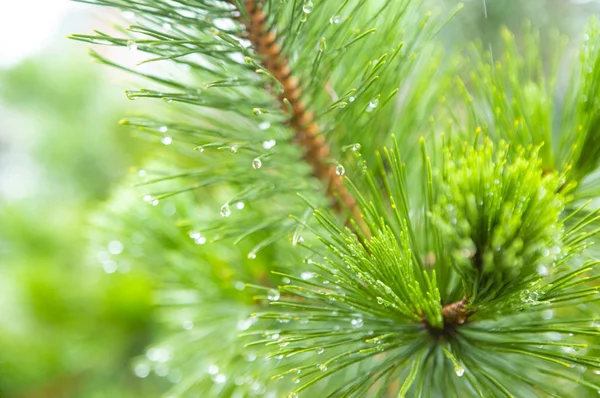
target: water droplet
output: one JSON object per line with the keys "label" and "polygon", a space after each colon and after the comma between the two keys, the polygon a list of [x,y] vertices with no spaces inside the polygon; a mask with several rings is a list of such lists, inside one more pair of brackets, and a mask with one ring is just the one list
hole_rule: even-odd
{"label": "water droplet", "polygon": [[541,252],[542,256],[546,257],[550,256],[550,250],[547,248],[543,248]]}
{"label": "water droplet", "polygon": [[197,151],[201,153],[205,151],[203,150],[205,150],[203,146],[196,146],[198,147],[193,148]]}
{"label": "water droplet", "polygon": [[549,320],[553,318],[553,311],[551,310],[543,310],[541,314],[542,319],[547,320]]}
{"label": "water droplet", "polygon": [[158,199],[150,195],[144,195],[143,200],[148,203],[152,205],[153,206],[157,206],[159,203]]}
{"label": "water droplet", "polygon": [[145,378],[149,375],[150,371],[150,367],[148,364],[144,363],[138,363],[134,368],[134,372],[137,377],[141,378]]}
{"label": "water droplet", "polygon": [[305,14],[309,14],[313,11],[314,5],[313,7],[313,2],[310,0],[305,0],[304,4],[302,9]]}
{"label": "water droplet", "polygon": [[327,370],[328,369],[326,364],[319,364],[318,366],[319,370],[323,371],[321,372],[326,372]]}
{"label": "water droplet", "polygon": [[184,320],[182,323],[182,325],[183,329],[188,330],[192,330],[194,326],[194,324],[192,320]]}
{"label": "water droplet", "polygon": [[270,140],[264,141],[262,145],[264,149],[272,149],[276,144],[276,140],[272,139]]}
{"label": "water droplet", "polygon": [[238,321],[237,326],[238,330],[243,331],[247,330],[251,327],[253,323],[253,319],[243,319]]}
{"label": "water droplet", "polygon": [[220,214],[223,217],[228,217],[231,215],[231,211],[228,202],[221,207]]}
{"label": "water droplet", "polygon": [[285,277],[283,278],[282,279],[282,283],[286,285],[290,284],[291,282],[291,280],[289,278]]}
{"label": "water droplet", "polygon": [[351,104],[352,103],[354,102],[356,98],[353,96],[352,96],[348,98],[348,100]]}
{"label": "water droplet", "polygon": [[163,29],[163,30],[167,31],[171,30],[172,26],[168,23],[163,23],[162,27]]}
{"label": "water droplet", "polygon": [[324,353],[325,349],[323,348],[317,348],[316,351],[317,354],[320,355]]}
{"label": "water droplet", "polygon": [[123,250],[123,245],[120,241],[116,240],[112,240],[114,241],[109,242],[108,246],[108,250],[111,254],[116,255],[121,254]]}
{"label": "water droplet", "polygon": [[361,145],[358,143],[352,145],[352,150],[355,152],[360,150],[361,149]]}
{"label": "water droplet", "polygon": [[356,318],[351,321],[351,325],[355,328],[361,328],[364,324],[364,322],[362,318]]}
{"label": "water droplet", "polygon": [[168,349],[160,347],[154,347],[149,349],[146,353],[146,357],[151,361],[155,362],[162,363],[168,362],[171,358],[171,353]]}
{"label": "water droplet", "polygon": [[140,177],[144,177],[148,174],[147,173],[145,170],[141,169],[137,172],[137,175]]}
{"label": "water droplet", "polygon": [[247,258],[251,260],[256,259],[256,252],[252,251],[248,253]]}
{"label": "water droplet", "polygon": [[224,374],[217,374],[212,378],[214,382],[218,384],[222,384],[226,382],[227,378]]}
{"label": "water droplet", "polygon": [[259,116],[263,114],[263,110],[260,108],[253,108],[253,113],[255,116]]}
{"label": "water droplet", "polygon": [[377,98],[373,98],[369,103],[366,109],[366,112],[372,112],[379,104],[379,99]]}
{"label": "water droplet", "polygon": [[234,287],[237,289],[235,290],[243,291],[245,288],[245,283],[240,281],[236,281],[238,282],[235,282]]}
{"label": "water droplet", "polygon": [[167,136],[161,139],[161,143],[165,145],[170,145],[172,142],[173,141],[171,137]]}
{"label": "water droplet", "polygon": [[262,166],[262,161],[258,158],[254,158],[252,162],[252,167],[255,169],[260,169]]}
{"label": "water droplet", "polygon": [[537,271],[540,276],[545,276],[549,275],[549,273],[548,269],[545,265],[541,265],[541,264],[537,266]]}
{"label": "water droplet", "polygon": [[218,366],[214,365],[210,365],[207,370],[208,373],[212,375],[216,375],[219,371],[219,370]]}
{"label": "water droplet", "polygon": [[269,289],[268,292],[267,296],[270,301],[278,301],[280,297],[280,292],[276,289]]}
{"label": "water droplet", "polygon": [[234,154],[238,152],[238,146],[234,145],[231,145],[229,148],[230,152]]}
{"label": "water droplet", "polygon": [[269,121],[266,121],[259,123],[258,128],[263,131],[269,129],[271,127],[271,123]]}
{"label": "water droplet", "polygon": [[172,103],[173,99],[169,97],[164,97],[163,100],[167,103]]}
{"label": "water droplet", "polygon": [[338,164],[335,170],[336,174],[339,176],[343,176],[345,173],[345,169],[343,165],[339,164]]}
{"label": "water droplet", "polygon": [[[297,393],[290,393],[288,397],[289,398],[297,398],[299,397]],[[299,378],[298,381],[299,383]]]}
{"label": "water droplet", "polygon": [[313,278],[314,276],[315,275],[311,272],[302,272],[301,274],[301,278],[304,280],[309,280]]}
{"label": "water droplet", "polygon": [[166,133],[168,131],[168,127],[166,126],[163,126],[159,127],[158,131],[162,133]]}
{"label": "water droplet", "polygon": [[455,372],[458,377],[462,377],[464,375],[465,369],[462,365],[456,365],[455,368]]}
{"label": "water droplet", "polygon": [[202,236],[200,232],[191,232],[189,235],[190,238],[193,239],[196,244],[201,245],[206,243],[207,239],[203,236]]}
{"label": "water droplet", "polygon": [[330,24],[339,24],[341,21],[341,17],[337,15],[335,15],[329,19]]}
{"label": "water droplet", "polygon": [[244,209],[245,205],[244,202],[240,202],[242,201],[238,202],[237,202],[235,206],[236,208],[236,209],[240,210]]}
{"label": "water droplet", "polygon": [[130,40],[127,43],[127,47],[129,51],[137,51],[138,47],[138,46],[134,41]]}

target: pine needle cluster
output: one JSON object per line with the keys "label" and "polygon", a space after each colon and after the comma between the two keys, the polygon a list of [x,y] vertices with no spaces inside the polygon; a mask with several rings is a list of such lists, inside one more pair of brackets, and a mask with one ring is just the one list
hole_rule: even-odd
{"label": "pine needle cluster", "polygon": [[142,138],[156,143],[156,150],[135,178],[140,201],[120,189],[95,220],[97,246],[118,238],[124,249],[103,263],[107,272],[139,266],[155,278],[157,303],[168,327],[165,337],[132,364],[138,377],[167,377],[172,383],[171,396],[252,397],[304,396],[359,397],[485,397],[594,396],[600,391],[598,261],[590,247],[597,235],[600,213],[594,201],[598,196],[600,41],[598,22],[589,23],[566,95],[557,102],[558,61],[542,62],[539,35],[528,27],[523,44],[503,29],[504,52],[494,57],[475,43],[462,54],[443,54],[435,37],[452,16],[429,11],[421,2],[404,0],[93,0],[81,2],[118,8],[135,23],[113,35],[98,32],[70,36],[84,42],[125,48],[149,56],[137,67],[123,66],[94,51],[94,60],[135,74],[150,87],[125,91],[130,99],[162,99],[147,116],[129,117],[120,122]]}

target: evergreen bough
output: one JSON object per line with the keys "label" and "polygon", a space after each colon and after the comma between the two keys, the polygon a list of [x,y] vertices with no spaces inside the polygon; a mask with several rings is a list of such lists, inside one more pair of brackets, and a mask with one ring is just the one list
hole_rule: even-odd
{"label": "evergreen bough", "polygon": [[[600,28],[595,20],[590,21],[565,94],[557,88],[559,48],[555,57],[544,63],[537,33],[527,26],[522,44],[504,29],[504,53],[491,55],[475,43],[461,54],[443,55],[435,36],[452,16],[432,13],[418,0],[91,0],[82,2],[118,8],[135,22],[114,36],[99,32],[70,36],[88,43],[123,47],[148,56],[143,65],[128,68],[92,51],[94,60],[137,74],[150,86],[125,92],[130,99],[157,98],[167,103],[142,116],[130,117],[120,122],[157,146],[135,180],[148,207],[121,189],[96,218],[95,242],[101,246],[118,239],[99,256],[107,273],[134,267],[148,270],[156,282],[156,300],[170,331],[133,364],[135,373],[144,378],[151,371],[174,383],[167,396],[242,397],[316,396],[395,397],[580,397],[600,394],[598,258],[592,247],[598,230],[600,83]],[[558,33],[551,41],[564,44]]]}

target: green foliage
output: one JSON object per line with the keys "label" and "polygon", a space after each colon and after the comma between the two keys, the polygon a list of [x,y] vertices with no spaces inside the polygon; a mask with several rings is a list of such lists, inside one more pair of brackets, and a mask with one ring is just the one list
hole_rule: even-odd
{"label": "green foliage", "polygon": [[460,275],[460,279],[468,288],[467,297],[471,297],[474,292],[483,297],[497,296],[499,291],[509,288],[511,283],[520,283],[552,260],[548,253],[550,249],[557,250],[562,230],[559,217],[564,207],[564,199],[561,194],[555,195],[561,185],[557,174],[540,174],[541,164],[537,150],[520,150],[514,161],[508,158],[510,147],[501,141],[498,150],[487,140],[481,148],[465,145],[452,153],[448,150],[445,158],[442,181],[437,185],[442,192],[434,210],[441,235],[446,236],[442,253],[450,253],[441,261],[452,264]]}
{"label": "green foliage", "polygon": [[[135,68],[123,67],[93,51],[94,60],[132,72],[152,82],[151,88],[126,91],[128,98],[161,99],[169,105],[151,117],[133,117],[122,120],[156,144],[155,160],[140,172],[143,198],[149,206],[116,195],[98,221],[101,246],[118,236],[124,246],[123,253],[103,259],[104,269],[124,266],[145,267],[156,280],[166,323],[178,326],[134,365],[138,375],[170,376],[177,396],[269,396],[311,394],[318,396],[578,396],[599,391],[597,300],[597,262],[588,247],[597,233],[598,209],[575,200],[589,196],[597,166],[594,129],[596,88],[597,28],[593,21],[582,54],[583,75],[575,78],[563,105],[555,101],[558,62],[543,63],[536,32],[527,33],[522,47],[507,29],[502,31],[505,50],[496,58],[473,45],[470,60],[443,63],[435,37],[444,21],[411,1],[263,1],[262,7],[279,47],[274,55],[248,41],[244,25],[255,18],[240,1],[93,0],[89,3],[112,6],[135,13],[137,23],[114,37],[101,33],[71,37],[89,43],[125,47],[150,56]],[[302,90],[302,103],[313,113],[332,154],[320,153],[323,162],[338,162],[337,172],[359,205],[361,217],[346,221],[330,211],[328,199],[310,176],[287,108],[294,105],[286,98],[278,99],[283,84],[264,67],[270,56],[285,57]],[[160,61],[170,66],[169,74],[148,66]],[[556,131],[556,125],[580,127]]]}

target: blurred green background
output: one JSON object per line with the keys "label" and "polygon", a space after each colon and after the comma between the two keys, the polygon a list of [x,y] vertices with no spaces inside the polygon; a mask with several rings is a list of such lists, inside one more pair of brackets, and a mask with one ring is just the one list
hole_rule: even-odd
{"label": "blurred green background", "polygon": [[[82,45],[63,39],[67,33],[88,31],[122,19],[118,12],[55,0],[37,2],[43,9],[36,13],[39,23],[30,23],[29,3],[0,5],[0,182],[0,397],[159,397],[169,382],[156,377],[141,379],[132,372],[131,358],[144,353],[145,348],[160,331],[153,315],[152,281],[149,275],[120,269],[105,273],[99,261],[87,248],[90,214],[100,208],[116,185],[141,164],[148,147],[119,127],[117,120],[135,110],[122,93],[128,77],[91,63]],[[443,38],[449,51],[461,49],[466,42],[478,39],[494,48],[497,44],[499,26],[506,25],[518,32],[525,18],[544,32],[556,28],[572,37],[575,44],[585,21],[600,10],[600,3],[587,0],[471,0],[466,0],[464,11],[448,26]],[[16,34],[23,38],[15,45],[7,38]],[[452,8],[458,1],[444,0],[442,6]]]}

